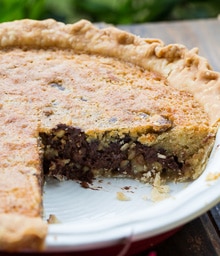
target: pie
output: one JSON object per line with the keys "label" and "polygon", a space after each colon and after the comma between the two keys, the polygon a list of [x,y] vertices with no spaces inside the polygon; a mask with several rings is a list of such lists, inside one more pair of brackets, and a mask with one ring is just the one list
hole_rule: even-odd
{"label": "pie", "polygon": [[28,249],[39,250],[43,248],[48,226],[42,219],[42,190],[44,175],[52,176],[60,180],[71,179],[89,183],[96,177],[126,177],[152,183],[157,175],[163,181],[173,181],[177,182],[196,179],[204,170],[212,148],[218,126],[220,113],[220,74],[211,70],[208,62],[197,54],[197,49],[189,50],[178,44],[164,45],[162,41],[154,39],[144,39],[112,27],[99,29],[86,20],[82,20],[74,24],[68,25],[51,20],[38,21],[30,20],[22,20],[0,24],[0,125],[0,250],[23,250]]}

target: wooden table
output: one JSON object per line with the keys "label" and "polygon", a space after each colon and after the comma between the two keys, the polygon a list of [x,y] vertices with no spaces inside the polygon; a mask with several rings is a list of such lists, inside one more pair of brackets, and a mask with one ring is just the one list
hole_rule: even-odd
{"label": "wooden table", "polygon": [[[199,47],[200,51],[200,54],[208,59],[214,70],[220,71],[220,20],[214,19],[207,19],[205,20],[175,22],[154,23],[126,26],[118,26],[121,28],[143,37],[153,37],[162,39],[166,44],[171,43],[180,43],[185,45],[189,48]],[[220,255],[220,204],[219,204],[201,217],[194,220],[187,224],[174,234],[167,239],[151,248],[140,250],[140,248],[136,248],[139,252],[132,255],[136,256],[207,256],[215,256]],[[83,255],[94,256],[102,255],[117,256],[121,248],[116,248],[113,253],[107,253],[108,250],[104,252],[73,253],[69,252],[67,253],[51,254],[54,255],[71,256],[75,255],[79,256]],[[129,253],[125,255],[131,255],[131,253]],[[34,256],[38,254],[30,254]],[[106,26],[102,24],[99,26]]]}

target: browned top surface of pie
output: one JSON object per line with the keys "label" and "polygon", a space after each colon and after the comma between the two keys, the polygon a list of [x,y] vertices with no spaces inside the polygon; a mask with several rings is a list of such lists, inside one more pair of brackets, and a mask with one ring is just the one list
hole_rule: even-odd
{"label": "browned top surface of pie", "polygon": [[[205,60],[201,59],[195,53],[189,52],[182,46],[177,45],[163,46],[161,42],[156,40],[145,40],[112,28],[99,31],[88,22],[82,21],[74,25],[66,25],[50,20],[40,22],[26,20],[18,22],[2,24],[0,28],[1,35],[0,39],[1,91],[1,134],[0,138],[1,146],[0,156],[1,178],[0,184],[1,190],[0,197],[1,211],[12,211],[25,212],[31,216],[38,216],[41,199],[38,183],[38,179],[40,175],[40,158],[37,138],[39,132],[52,128],[61,123],[80,128],[93,137],[105,130],[121,132],[128,131],[135,136],[139,133],[147,130],[164,131],[173,126],[208,126],[210,122],[216,121],[215,102],[219,96],[213,95],[215,91],[219,89],[219,74],[209,70]],[[214,103],[212,111],[208,111],[210,102]],[[205,100],[205,112],[200,104]],[[215,82],[215,87],[209,90]]]}
{"label": "browned top surface of pie", "polygon": [[41,193],[39,183],[41,172],[38,135],[40,131],[46,131],[61,123],[80,128],[90,136],[95,137],[106,131],[113,134],[128,132],[135,137],[140,133],[148,131],[163,132],[172,127],[182,127],[199,131],[196,127],[207,130],[209,126],[217,123],[220,111],[219,99],[220,79],[219,74],[211,70],[206,60],[198,56],[195,50],[189,51],[183,46],[179,45],[164,46],[162,42],[158,40],[142,39],[113,28],[99,30],[86,21],[81,21],[73,25],[65,25],[52,20],[40,21],[23,20],[11,23],[0,24],[0,88],[1,92],[0,113],[0,171],[0,213],[16,212],[32,217],[38,217],[41,212]]}

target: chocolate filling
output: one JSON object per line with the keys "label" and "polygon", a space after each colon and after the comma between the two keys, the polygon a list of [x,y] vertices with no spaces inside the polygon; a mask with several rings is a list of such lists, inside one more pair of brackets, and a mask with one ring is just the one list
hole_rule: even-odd
{"label": "chocolate filling", "polygon": [[103,176],[123,176],[139,178],[145,173],[149,172],[154,173],[159,171],[161,176],[169,174],[176,175],[176,173],[181,171],[183,164],[179,162],[177,157],[169,154],[163,149],[157,149],[153,147],[145,146],[137,141],[133,141],[127,134],[124,138],[119,138],[105,145],[103,142],[96,139],[89,141],[87,139],[87,135],[82,131],[80,129],[60,124],[49,133],[39,133],[44,147],[44,158],[43,160],[44,172],[49,175],[57,177],[64,177],[68,179],[76,179],[82,181],[91,182],[94,177],[94,172],[98,172]]}

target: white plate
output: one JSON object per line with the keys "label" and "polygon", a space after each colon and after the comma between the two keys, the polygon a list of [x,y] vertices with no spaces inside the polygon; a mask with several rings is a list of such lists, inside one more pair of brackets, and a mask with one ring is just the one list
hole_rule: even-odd
{"label": "white plate", "polygon": [[[220,201],[220,178],[219,178],[207,181],[207,175],[211,174],[215,174],[220,177],[220,132],[219,131],[216,140],[209,162],[205,171],[196,181],[188,183],[169,184],[171,189],[170,194],[168,198],[156,203],[151,200],[151,196],[152,186],[128,179],[109,179],[97,180],[87,189],[81,187],[79,183],[72,181],[58,182],[54,181],[46,182],[44,194],[44,199],[45,219],[48,219],[50,214],[54,214],[61,223],[57,224],[51,224],[49,227],[49,233],[46,240],[46,250],[51,251],[73,251],[97,249],[113,245],[120,243],[123,239],[134,242],[167,232],[182,225],[204,213]],[[121,192],[131,200],[126,201],[121,201],[116,198],[117,192]]]}

